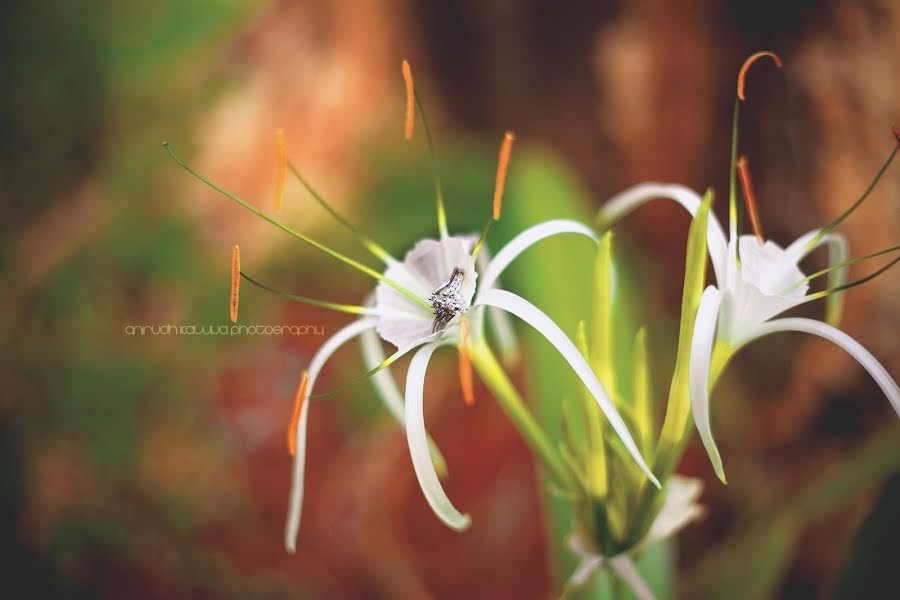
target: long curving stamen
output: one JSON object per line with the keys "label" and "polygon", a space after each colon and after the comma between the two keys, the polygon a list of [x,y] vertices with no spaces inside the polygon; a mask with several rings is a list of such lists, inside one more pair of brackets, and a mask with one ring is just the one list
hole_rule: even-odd
{"label": "long curving stamen", "polygon": [[308,371],[304,371],[301,377],[295,396],[294,406],[287,434],[287,442],[289,454],[293,457],[296,453],[296,442],[299,419],[304,399],[306,395],[309,379]]}
{"label": "long curving stamen", "polygon": [[285,176],[286,154],[284,133],[282,129],[278,129],[276,132],[277,164],[276,183],[274,194],[274,207],[276,212],[280,214],[283,208],[283,201]]}
{"label": "long curving stamen", "polygon": [[501,214],[502,202],[509,162],[513,144],[515,140],[515,134],[511,131],[507,131],[504,136],[499,153],[495,184],[495,189],[493,198],[492,213],[488,218],[483,228],[478,241],[473,248],[472,252],[472,256],[477,256],[488,234],[493,221],[499,221]]}
{"label": "long curving stamen", "polygon": [[324,199],[301,174],[291,161],[287,161],[287,166],[291,172],[299,181],[311,196],[336,220],[343,226],[374,256],[387,264],[394,262],[395,260],[388,251],[368,236],[360,231],[332,207]]}
{"label": "long curving stamen", "polygon": [[414,132],[415,114],[415,95],[414,86],[410,64],[405,58],[402,62],[402,72],[405,84],[406,92],[406,115],[404,129],[404,138],[407,140],[411,139]]}
{"label": "long curving stamen", "polygon": [[272,217],[239,197],[228,192],[202,175],[178,157],[170,147],[168,142],[164,142],[163,146],[172,158],[187,171],[205,184],[291,235],[319,250],[377,280],[383,282],[432,312],[430,303],[399,284],[385,277],[377,271],[327,247],[323,244]]}
{"label": "long curving stamen", "polygon": [[760,241],[764,241],[764,237],[758,213],[756,199],[749,169],[749,162],[746,156],[741,156],[736,165],[748,214],[750,219],[752,228],[754,233]]}
{"label": "long curving stamen", "polygon": [[418,93],[413,89],[413,96],[421,118],[422,124],[422,128],[424,132],[432,176],[436,204],[438,224],[440,235],[442,239],[449,237],[447,226],[447,220],[442,188],[437,168],[437,163],[430,128],[424,106]]}
{"label": "long curving stamen", "polygon": [[750,67],[758,60],[764,57],[771,58],[778,68],[782,68],[782,61],[778,55],[770,51],[761,51],[753,54],[746,59],[739,72],[737,83],[737,95],[740,100],[745,100],[745,81],[746,75]]}
{"label": "long curving stamen", "polygon": [[239,274],[250,283],[262,289],[287,299],[305,304],[316,306],[350,314],[375,314],[374,309],[370,307],[342,304],[301,296],[278,290],[260,282],[243,272]]}
{"label": "long curving stamen", "polygon": [[233,323],[236,323],[238,319],[240,282],[240,250],[239,245],[235,244],[232,251],[231,272],[230,307],[230,318]]}
{"label": "long curving stamen", "polygon": [[475,403],[473,377],[473,372],[470,353],[470,323],[468,318],[464,316],[460,320],[460,333],[458,345],[459,363],[459,374],[461,387],[465,404],[472,407]]}
{"label": "long curving stamen", "polygon": [[885,249],[838,263],[811,274],[796,282],[779,293],[779,295],[784,295],[806,283],[811,281],[817,278],[847,267],[851,265],[894,252],[900,251],[900,245],[896,245]]}
{"label": "long curving stamen", "polygon": [[886,265],[869,275],[854,281],[832,288],[811,294],[806,297],[806,301],[810,301],[825,297],[866,283],[877,277],[892,267],[898,262],[900,262],[900,257],[897,257]]}
{"label": "long curving stamen", "polygon": [[828,225],[820,230],[818,234],[808,242],[807,248],[811,247],[818,243],[822,238],[833,230],[865,201],[880,180],[891,164],[900,150],[900,137],[895,129],[891,129],[896,139],[897,143],[884,163],[881,167],[873,180],[858,200]]}

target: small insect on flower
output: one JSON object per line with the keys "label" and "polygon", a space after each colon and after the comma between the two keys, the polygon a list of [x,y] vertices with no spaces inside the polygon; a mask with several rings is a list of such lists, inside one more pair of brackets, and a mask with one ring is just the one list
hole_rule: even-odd
{"label": "small insect on flower", "polygon": [[[601,384],[573,343],[549,317],[522,297],[499,288],[499,278],[510,263],[529,247],[551,236],[572,233],[598,243],[597,235],[587,226],[571,220],[553,220],[534,225],[514,237],[491,260],[484,245],[493,222],[501,217],[503,191],[515,135],[507,131],[500,146],[493,204],[480,235],[449,235],[444,199],[436,165],[431,133],[422,103],[415,90],[409,62],[403,61],[402,68],[407,94],[404,136],[411,139],[418,111],[431,166],[437,212],[438,238],[418,240],[400,261],[358,229],[326,202],[289,160],[283,160],[284,141],[280,133],[277,138],[281,159],[310,195],[367,250],[385,266],[383,272],[356,261],[284,223],[206,179],[164,145],[175,160],[190,173],[214,189],[298,239],[377,281],[375,288],[362,305],[348,305],[284,292],[262,283],[240,270],[240,276],[255,286],[294,301],[357,315],[357,319],[335,333],[314,355],[301,381],[289,429],[290,445],[294,459],[284,547],[291,553],[295,552],[303,505],[306,440],[312,399],[328,397],[358,381],[370,378],[389,412],[405,427],[413,466],[425,499],[439,518],[451,529],[462,530],[470,525],[470,517],[458,511],[443,491],[437,472],[444,469],[443,459],[425,431],[423,403],[425,374],[433,351],[446,346],[456,346],[460,354],[460,379],[467,404],[472,400],[472,366],[489,386],[540,461],[555,480],[564,484],[571,479],[557,452],[529,412],[488,345],[483,329],[487,317],[497,321],[498,331],[509,332],[508,315],[516,316],[537,330],[556,348],[588,390],[633,459],[657,488],[660,484],[648,467],[623,420]],[[312,395],[323,366],[340,347],[359,337],[368,372],[338,389]],[[409,353],[413,354],[407,373],[405,393],[401,394],[388,367]],[[397,350],[386,358],[381,341],[394,345]]]}
{"label": "small insect on flower", "polygon": [[[727,240],[723,229],[712,213],[708,215],[707,246],[717,282],[704,290],[697,309],[691,344],[690,373],[690,395],[694,421],[717,474],[724,483],[725,476],[721,458],[712,436],[709,415],[709,391],[730,358],[745,345],[766,335],[786,331],[805,332],[825,338],[840,346],[855,358],[873,377],[900,416],[900,389],[886,370],[863,346],[835,327],[840,318],[843,291],[873,279],[900,261],[898,256],[869,276],[847,283],[847,269],[850,265],[900,251],[900,245],[848,260],[848,241],[834,229],[866,200],[895,158],[900,148],[900,138],[894,130],[894,146],[872,182],[858,199],[832,222],[824,227],[810,231],[785,247],[764,238],[746,156],[738,158],[738,129],[740,104],[746,99],[744,85],[748,68],[760,58],[769,58],[780,68],[781,60],[772,52],[760,52],[748,57],[740,72],[733,119],[729,197],[729,234]],[[644,203],[656,198],[674,199],[695,217],[702,201],[695,192],[682,186],[650,183],[634,186],[611,199],[601,210],[598,218],[602,225],[607,226]],[[827,298],[826,322],[804,318],[773,318],[790,309],[820,298]],[[805,276],[799,265],[811,252],[827,245],[829,267]],[[737,182],[739,178],[754,235],[738,235]],[[810,293],[810,282],[827,275],[827,289]]]}

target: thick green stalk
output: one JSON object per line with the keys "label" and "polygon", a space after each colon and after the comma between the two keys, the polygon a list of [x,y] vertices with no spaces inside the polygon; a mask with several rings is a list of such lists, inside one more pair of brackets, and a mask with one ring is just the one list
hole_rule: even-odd
{"label": "thick green stalk", "polygon": [[503,410],[522,436],[524,440],[558,484],[567,490],[572,489],[575,485],[571,475],[548,438],[526,406],[518,391],[509,379],[504,369],[486,343],[482,341],[472,345],[470,352],[472,365],[494,395]]}

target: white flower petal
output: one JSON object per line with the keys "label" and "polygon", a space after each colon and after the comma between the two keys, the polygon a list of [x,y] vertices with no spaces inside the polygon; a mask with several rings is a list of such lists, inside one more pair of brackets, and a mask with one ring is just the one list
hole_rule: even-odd
{"label": "white flower petal", "polygon": [[666,484],[665,493],[663,504],[641,544],[644,547],[672,536],[692,522],[702,517],[705,512],[704,507],[696,502],[702,493],[703,483],[700,479],[683,477],[678,475],[672,475]]}
{"label": "white flower petal", "polygon": [[485,294],[493,288],[499,276],[509,265],[516,258],[524,251],[536,243],[548,237],[565,233],[573,233],[583,235],[598,243],[597,235],[593,230],[582,224],[572,220],[558,219],[537,224],[523,231],[515,237],[500,250],[482,273],[481,280],[479,284],[479,296]]}
{"label": "white flower petal", "polygon": [[[465,273],[460,293],[468,306],[471,302],[475,292],[477,275],[474,265],[474,259],[470,253],[472,242],[469,237],[448,237],[440,241],[428,239],[419,241],[406,255],[402,263],[391,263],[383,275],[426,300],[432,292],[447,283],[454,268],[462,268]],[[425,337],[431,333],[434,315],[427,309],[383,282],[379,282],[375,291],[375,308],[379,318],[377,327],[379,335],[385,340],[400,348]]]}
{"label": "white flower petal", "polygon": [[[622,218],[630,212],[651,200],[661,198],[671,199],[679,204],[694,217],[701,206],[702,199],[692,189],[676,184],[645,183],[630,187],[614,196],[602,206],[598,214],[601,225],[614,222]],[[707,245],[717,281],[720,285],[724,284],[726,252],[726,239],[721,224],[710,210],[707,229]]]}
{"label": "white flower petal", "polygon": [[414,469],[421,488],[428,503],[437,516],[450,528],[459,531],[467,529],[471,522],[470,516],[462,514],[454,507],[441,486],[430,455],[425,427],[423,401],[425,376],[429,361],[435,349],[439,347],[441,343],[430,343],[420,348],[413,357],[407,373],[405,408],[405,417],[407,438]]}
{"label": "white flower petal", "polygon": [[[508,364],[513,363],[518,359],[519,353],[518,339],[510,317],[506,312],[494,307],[487,307],[485,318],[479,318],[478,321],[487,320],[493,331],[504,362]],[[485,273],[491,261],[490,253],[485,243],[476,259],[477,267],[480,273]],[[483,323],[473,321],[473,331],[477,333],[476,341],[482,335]],[[490,287],[501,287],[500,280],[495,278]],[[485,289],[484,280],[479,287],[480,291]]]}
{"label": "white flower petal", "polygon": [[709,286],[704,291],[701,297],[696,315],[690,350],[689,373],[689,389],[694,422],[718,477],[725,481],[721,458],[712,436],[709,413],[709,380],[711,359],[716,330],[716,325],[722,293],[713,286]]}
{"label": "white flower petal", "polygon": [[518,317],[533,327],[549,341],[569,364],[575,373],[590,392],[631,455],[652,482],[659,488],[659,482],[645,462],[624,422],[593,371],[577,348],[559,327],[545,314],[526,300],[510,292],[503,290],[495,289],[487,292],[480,300],[480,304],[498,307]]}
{"label": "white flower petal", "polygon": [[[845,235],[838,233],[828,233],[816,242],[813,246],[807,247],[810,241],[816,237],[821,230],[815,229],[802,236],[786,248],[786,252],[792,255],[799,264],[807,255],[823,245],[828,245],[828,263],[829,267],[845,262],[849,257],[849,245]],[[842,291],[828,295],[827,302],[826,322],[834,326],[838,325],[842,312],[844,295]],[[828,290],[846,284],[848,276],[848,268],[844,267],[831,272],[828,276]]]}
{"label": "white flower petal", "polygon": [[353,322],[340,330],[325,342],[313,357],[308,367],[308,381],[306,391],[306,397],[302,399],[302,406],[297,428],[296,449],[293,463],[288,515],[285,532],[285,549],[292,554],[296,551],[296,541],[301,521],[304,492],[304,483],[306,448],[306,440],[311,394],[319,373],[326,362],[341,346],[366,331],[375,327],[377,319],[365,318]]}
{"label": "white flower petal", "polygon": [[808,333],[822,337],[840,346],[858,361],[875,380],[892,405],[895,411],[900,417],[900,388],[884,367],[877,361],[873,355],[858,342],[842,331],[830,325],[816,320],[801,318],[785,318],[768,322],[761,325],[747,342],[769,334],[784,331],[794,331]]}

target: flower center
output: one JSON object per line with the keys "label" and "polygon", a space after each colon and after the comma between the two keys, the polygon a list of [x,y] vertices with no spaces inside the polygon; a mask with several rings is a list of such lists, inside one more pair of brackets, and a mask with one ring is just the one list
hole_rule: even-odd
{"label": "flower center", "polygon": [[457,267],[452,273],[447,283],[434,291],[429,297],[435,316],[432,327],[432,334],[444,329],[452,318],[467,311],[466,303],[460,292],[464,276],[464,270]]}

